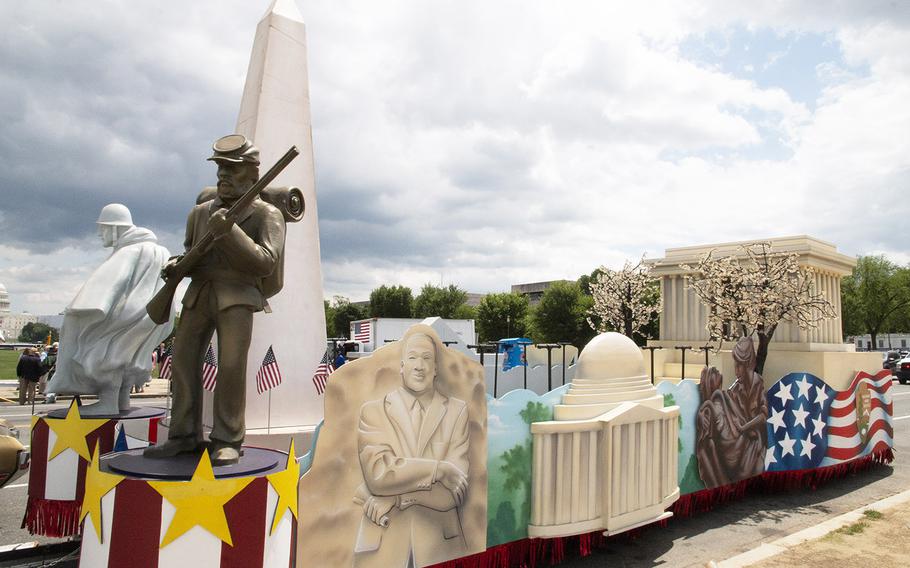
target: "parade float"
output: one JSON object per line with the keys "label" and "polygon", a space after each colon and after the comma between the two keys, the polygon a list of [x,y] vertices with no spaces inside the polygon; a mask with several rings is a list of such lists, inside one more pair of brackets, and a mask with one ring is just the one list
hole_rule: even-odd
{"label": "parade float", "polygon": [[[258,209],[287,225],[285,246],[269,249],[282,258],[284,284],[253,298],[253,321],[226,327],[213,348],[207,346],[212,330],[180,335],[174,352],[175,404],[193,419],[164,419],[164,410],[136,410],[123,403],[116,414],[82,415],[79,406],[33,419],[29,501],[23,523],[32,533],[52,536],[81,535],[80,566],[276,566],[487,567],[551,565],[604,546],[610,536],[710,510],[714,505],[759,490],[805,488],[893,459],[891,377],[875,356],[856,353],[840,337],[839,278],[850,271],[852,261],[827,244],[807,237],[771,241],[812,270],[813,289],[827,290],[832,312],[809,327],[783,325],[756,371],[763,344],[748,336],[721,343],[697,362],[692,351],[710,340],[705,309],[685,277],[700,255],[728,245],[672,250],[652,268],[662,279],[661,336],[644,351],[625,335],[606,332],[585,345],[565,384],[551,390],[491,393],[484,367],[461,346],[449,347],[439,337],[451,335],[439,318],[410,327],[401,337],[327,375],[306,71],[304,25],[293,2],[275,1],[258,28],[236,134],[217,140],[211,158],[220,168],[274,163],[288,147],[298,146],[300,158],[283,174],[243,188],[260,194],[268,183],[298,189],[294,219],[263,197]],[[197,240],[240,239],[248,218],[225,213]],[[216,348],[238,328],[249,336],[241,359]],[[225,397],[247,399],[240,416],[225,416]],[[225,439],[223,421],[245,423],[239,438]],[[199,284],[185,304],[191,311],[206,293]],[[196,204],[192,215],[215,212],[207,197]],[[205,427],[207,443],[185,425],[198,419]],[[170,313],[159,309],[153,319],[166,325]],[[231,372],[244,382],[230,386]],[[189,267],[180,276],[200,277]]]}

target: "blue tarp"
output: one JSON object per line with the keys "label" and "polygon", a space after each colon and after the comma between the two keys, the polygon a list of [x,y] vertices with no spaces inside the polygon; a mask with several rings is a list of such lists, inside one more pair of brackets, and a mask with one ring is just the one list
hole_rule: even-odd
{"label": "blue tarp", "polygon": [[527,365],[527,361],[525,352],[526,346],[533,343],[529,338],[509,338],[499,340],[499,353],[502,354],[502,370],[506,371],[514,367]]}

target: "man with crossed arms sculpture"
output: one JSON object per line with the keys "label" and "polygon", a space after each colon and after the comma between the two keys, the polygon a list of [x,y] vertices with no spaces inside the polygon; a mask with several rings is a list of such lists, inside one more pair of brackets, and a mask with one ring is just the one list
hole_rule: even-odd
{"label": "man with crossed arms sculpture", "polygon": [[354,566],[390,568],[422,567],[465,555],[467,550],[458,510],[466,498],[469,442],[467,404],[463,401],[445,396],[436,389],[438,344],[426,334],[417,331],[402,338],[401,386],[381,399],[365,403],[361,409],[358,436],[359,457],[364,482],[358,489],[354,501],[363,505],[364,512],[355,547]]}

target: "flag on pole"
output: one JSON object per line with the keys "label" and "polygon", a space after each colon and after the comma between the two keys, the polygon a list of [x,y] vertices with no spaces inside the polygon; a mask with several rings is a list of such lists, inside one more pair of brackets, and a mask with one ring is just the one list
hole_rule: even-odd
{"label": "flag on pole", "polygon": [[217,363],[213,349],[211,344],[210,344],[205,356],[202,369],[203,375],[203,389],[210,391],[214,391],[216,385]]}
{"label": "flag on pole", "polygon": [[277,386],[282,383],[282,378],[277,361],[274,354],[272,346],[270,345],[259,369],[256,374],[257,390],[259,394]]}
{"label": "flag on pole", "polygon": [[167,380],[170,380],[171,376],[172,348],[169,346],[162,356],[162,360],[159,364],[159,378]]}
{"label": "flag on pole", "polygon": [[322,395],[325,390],[327,378],[334,370],[329,349],[327,348],[317,368],[312,380],[315,388],[318,395]]}
{"label": "flag on pole", "polygon": [[364,321],[352,323],[353,329],[352,338],[356,341],[365,343],[369,343],[371,339],[372,327],[372,320],[366,320]]}

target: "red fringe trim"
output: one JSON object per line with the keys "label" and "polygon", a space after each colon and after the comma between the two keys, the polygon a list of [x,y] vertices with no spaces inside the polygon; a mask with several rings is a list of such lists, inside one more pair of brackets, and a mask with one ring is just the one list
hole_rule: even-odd
{"label": "red fringe trim", "polygon": [[[881,464],[887,464],[894,460],[892,448],[882,450],[852,461],[817,469],[777,472],[770,472],[726,486],[704,490],[684,495],[670,508],[676,518],[684,518],[711,510],[716,506],[741,498],[749,491],[777,491],[807,488],[814,489],[831,480],[845,477]],[[596,531],[586,534],[549,539],[525,539],[494,546],[481,553],[438,564],[431,568],[532,568],[559,564],[568,558],[588,556],[596,550],[606,548],[609,539],[603,535],[603,531]],[[635,529],[610,538],[638,539],[641,529]],[[669,519],[659,522],[664,527]]]}
{"label": "red fringe trim", "polygon": [[66,537],[78,534],[80,525],[79,519],[81,508],[81,503],[76,501],[52,500],[29,497],[21,527],[27,529],[29,533],[56,538]]}
{"label": "red fringe trim", "polygon": [[771,492],[787,491],[807,488],[814,490],[828,481],[846,477],[878,465],[891,463],[894,459],[893,450],[889,447],[854,460],[821,468],[788,471],[770,472],[732,484],[716,488],[707,489],[684,495],[670,508],[675,517],[685,518],[711,510],[715,507],[743,497],[746,493],[754,491]]}

